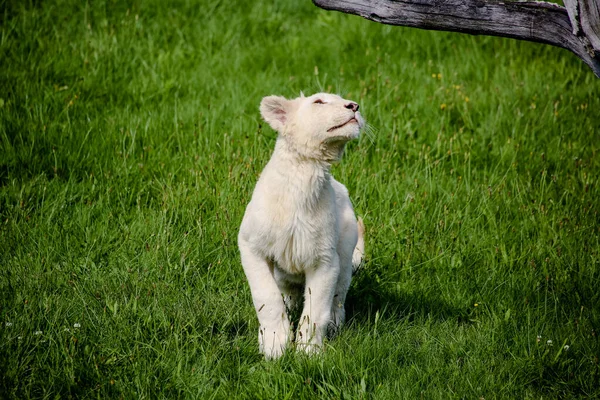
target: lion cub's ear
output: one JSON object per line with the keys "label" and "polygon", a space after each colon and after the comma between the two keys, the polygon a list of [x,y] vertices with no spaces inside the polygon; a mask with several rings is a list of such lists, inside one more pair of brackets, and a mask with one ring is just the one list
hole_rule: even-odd
{"label": "lion cub's ear", "polygon": [[279,132],[282,132],[287,120],[289,119],[291,110],[291,101],[279,96],[267,96],[262,99],[260,106],[261,117],[275,130]]}

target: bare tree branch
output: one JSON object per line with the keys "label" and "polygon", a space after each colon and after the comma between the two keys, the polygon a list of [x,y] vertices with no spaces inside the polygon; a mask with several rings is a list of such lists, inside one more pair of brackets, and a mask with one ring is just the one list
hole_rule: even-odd
{"label": "bare tree branch", "polygon": [[[324,9],[359,15],[367,19],[385,24],[406,26],[424,29],[449,31],[480,35],[480,34],[498,36],[549,44],[570,50],[580,58],[600,77],[600,47],[596,47],[595,40],[599,41],[598,30],[600,29],[598,0],[566,0],[567,4],[573,2],[572,13],[568,13],[566,8],[555,4],[543,2],[520,2],[488,0],[313,0],[314,4]],[[572,25],[571,20],[577,21],[577,26]]]}
{"label": "bare tree branch", "polygon": [[600,53],[600,2],[597,0],[579,0],[579,5],[582,29],[585,36],[590,42],[596,53],[597,58]]}

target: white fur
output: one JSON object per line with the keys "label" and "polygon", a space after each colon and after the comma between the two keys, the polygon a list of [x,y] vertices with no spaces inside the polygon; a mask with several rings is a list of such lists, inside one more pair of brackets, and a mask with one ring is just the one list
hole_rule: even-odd
{"label": "white fur", "polygon": [[268,358],[277,358],[294,339],[287,310],[301,304],[300,294],[304,291],[304,303],[295,341],[300,349],[309,352],[319,350],[329,327],[336,330],[343,324],[345,317],[344,304],[353,269],[359,266],[364,250],[364,226],[356,218],[346,188],[330,175],[331,164],[340,159],[347,141],[358,138],[364,123],[357,104],[333,94],[320,93],[312,96],[288,100],[282,97],[270,96],[263,99],[260,107],[261,115],[279,134],[272,157],[261,174],[241,224],[238,240],[243,268],[249,283],[260,326],[258,335],[260,351]]}

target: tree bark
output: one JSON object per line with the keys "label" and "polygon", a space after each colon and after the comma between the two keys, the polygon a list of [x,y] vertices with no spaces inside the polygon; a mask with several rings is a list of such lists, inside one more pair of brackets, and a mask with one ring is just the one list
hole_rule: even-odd
{"label": "tree bark", "polygon": [[358,15],[373,21],[391,25],[399,25],[424,29],[449,31],[480,35],[480,34],[498,36],[549,44],[570,50],[580,58],[600,77],[600,9],[599,0],[565,0],[567,8],[547,2],[522,2],[487,0],[313,0],[314,4],[326,10],[333,10]]}

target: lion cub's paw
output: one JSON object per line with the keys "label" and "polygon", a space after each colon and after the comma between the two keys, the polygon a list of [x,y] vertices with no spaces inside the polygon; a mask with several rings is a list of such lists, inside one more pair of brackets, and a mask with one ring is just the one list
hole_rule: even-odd
{"label": "lion cub's paw", "polygon": [[276,359],[282,356],[288,345],[292,340],[289,327],[280,327],[271,329],[262,326],[259,330],[259,348],[261,353],[264,354],[266,359]]}

